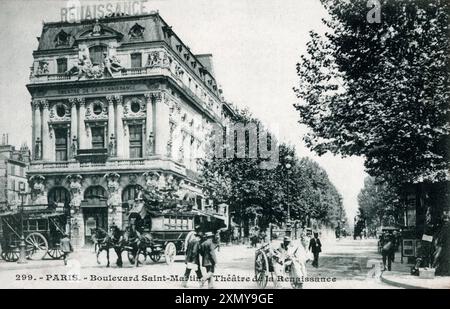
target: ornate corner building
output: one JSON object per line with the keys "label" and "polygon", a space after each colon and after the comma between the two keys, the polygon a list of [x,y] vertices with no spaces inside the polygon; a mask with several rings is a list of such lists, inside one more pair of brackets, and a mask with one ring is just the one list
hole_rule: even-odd
{"label": "ornate corner building", "polygon": [[118,16],[72,23],[44,23],[37,50],[33,52],[34,59],[27,87],[32,97],[32,158],[28,176],[34,204],[64,205],[71,212],[70,229],[75,245],[81,246],[89,241],[91,227],[125,226],[127,219],[127,212],[141,187],[156,186],[160,189],[176,186],[179,199],[190,199],[199,208],[205,204],[201,188],[197,182],[197,159],[205,153],[205,141],[214,124],[222,125],[231,111],[225,102],[214,76],[211,54],[194,55],[158,13],[135,16]]}

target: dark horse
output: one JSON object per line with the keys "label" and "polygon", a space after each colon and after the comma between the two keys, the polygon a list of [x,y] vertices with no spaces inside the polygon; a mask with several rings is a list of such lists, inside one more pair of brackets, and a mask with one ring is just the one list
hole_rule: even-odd
{"label": "dark horse", "polygon": [[99,256],[102,251],[106,251],[107,257],[107,267],[111,266],[110,265],[109,255],[109,251],[112,247],[117,255],[117,260],[116,265],[121,268],[123,264],[122,259],[122,252],[124,248],[124,243],[123,232],[116,226],[112,226],[110,235],[104,230],[100,228],[92,229],[93,234],[92,238],[94,242],[97,261],[100,265]]}

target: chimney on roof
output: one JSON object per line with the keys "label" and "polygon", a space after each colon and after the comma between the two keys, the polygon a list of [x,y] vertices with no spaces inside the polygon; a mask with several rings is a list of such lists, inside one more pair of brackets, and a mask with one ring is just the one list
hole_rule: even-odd
{"label": "chimney on roof", "polygon": [[215,78],[214,68],[213,63],[213,55],[211,54],[200,54],[195,56],[197,57],[197,58],[200,62],[211,75]]}

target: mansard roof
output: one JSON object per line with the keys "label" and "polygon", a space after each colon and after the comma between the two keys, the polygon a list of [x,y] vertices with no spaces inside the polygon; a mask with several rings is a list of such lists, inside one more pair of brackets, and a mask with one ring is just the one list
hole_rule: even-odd
{"label": "mansard roof", "polygon": [[161,19],[158,14],[150,14],[138,16],[125,16],[107,17],[96,20],[87,20],[75,23],[63,22],[56,22],[44,23],[43,29],[39,41],[38,51],[52,50],[59,47],[55,43],[55,39],[60,32],[63,31],[70,36],[70,47],[74,47],[76,41],[83,38],[87,39],[98,21],[102,33],[97,37],[92,35],[92,38],[101,38],[107,35],[116,37],[120,37],[120,43],[136,42],[136,38],[130,34],[130,30],[137,24],[143,28],[142,36],[139,41],[144,42],[161,41],[163,36],[161,25]]}
{"label": "mansard roof", "polygon": [[[45,54],[48,52],[54,52],[60,49],[75,49],[80,41],[116,39],[120,45],[151,42],[165,42],[185,63],[212,91],[218,95],[218,86],[215,81],[213,64],[211,54],[194,55],[188,46],[173,32],[172,27],[165,22],[158,12],[142,15],[133,15],[111,16],[95,20],[84,20],[75,23],[65,22],[49,22],[44,24],[41,36],[39,38],[39,45],[34,54]],[[62,34],[62,38],[57,37]]]}

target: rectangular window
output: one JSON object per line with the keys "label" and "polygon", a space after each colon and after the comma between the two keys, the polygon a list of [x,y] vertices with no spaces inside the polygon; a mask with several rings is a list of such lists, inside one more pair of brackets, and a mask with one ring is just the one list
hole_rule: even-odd
{"label": "rectangular window", "polygon": [[106,47],[102,46],[94,46],[90,48],[89,47],[89,51],[90,59],[93,65],[99,65],[104,63],[104,54],[107,52]]}
{"label": "rectangular window", "polygon": [[57,73],[60,74],[65,73],[67,70],[67,58],[59,58],[61,59],[57,59]]}
{"label": "rectangular window", "polygon": [[142,156],[142,125],[130,125],[129,128],[130,149],[130,158],[141,158]]}
{"label": "rectangular window", "polygon": [[105,132],[104,127],[93,127],[91,128],[92,138],[92,148],[97,149],[101,148],[105,148],[105,139],[104,134]]}
{"label": "rectangular window", "polygon": [[140,53],[134,53],[132,54],[131,55],[131,68],[138,68],[142,67],[142,54]]}
{"label": "rectangular window", "polygon": [[67,140],[67,136],[68,130],[64,128],[57,128],[59,129],[55,129],[55,141],[56,157],[56,161],[67,161],[67,149],[68,145]]}
{"label": "rectangular window", "polygon": [[11,164],[10,167],[10,175],[15,175],[15,166]]}

